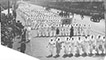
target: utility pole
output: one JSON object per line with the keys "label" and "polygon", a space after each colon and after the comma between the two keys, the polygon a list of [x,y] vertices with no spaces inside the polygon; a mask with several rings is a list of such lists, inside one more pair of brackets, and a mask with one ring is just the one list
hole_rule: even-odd
{"label": "utility pole", "polygon": [[1,3],[0,5],[0,23],[1,21]]}
{"label": "utility pole", "polygon": [[8,18],[10,18],[10,1],[8,0]]}
{"label": "utility pole", "polygon": [[[104,4],[104,11],[105,9],[104,14],[105,20],[104,18],[105,22],[105,29],[106,27],[106,0],[103,0]],[[106,31],[104,32],[106,33]],[[104,35],[106,36],[106,34]],[[105,41],[106,41],[106,40],[105,39]]]}

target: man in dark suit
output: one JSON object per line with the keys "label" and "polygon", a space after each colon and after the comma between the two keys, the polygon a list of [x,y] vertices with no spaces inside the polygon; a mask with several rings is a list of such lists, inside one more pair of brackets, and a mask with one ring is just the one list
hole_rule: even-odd
{"label": "man in dark suit", "polygon": [[73,25],[70,30],[70,39],[73,35],[73,29],[74,31],[73,27]]}
{"label": "man in dark suit", "polygon": [[21,46],[17,49],[20,49],[20,52],[25,53],[26,49],[26,43],[25,42],[21,42]]}
{"label": "man in dark suit", "polygon": [[21,43],[21,46],[17,49],[20,49],[20,52],[25,53],[26,49],[26,44],[30,42],[30,40],[27,41],[26,38],[26,29],[25,29],[22,35],[21,41],[18,43]]}
{"label": "man in dark suit", "polygon": [[56,58],[60,57],[60,55],[59,55],[62,48],[62,45],[63,41],[62,43],[59,37],[56,42],[56,56],[53,57]]}
{"label": "man in dark suit", "polygon": [[56,30],[56,35],[58,36],[60,32],[58,28]]}

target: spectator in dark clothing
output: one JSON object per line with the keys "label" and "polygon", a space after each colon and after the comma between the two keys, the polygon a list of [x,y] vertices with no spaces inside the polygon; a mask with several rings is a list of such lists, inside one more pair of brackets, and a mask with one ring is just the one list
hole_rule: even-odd
{"label": "spectator in dark clothing", "polygon": [[8,41],[8,46],[9,48],[13,48],[13,42],[11,40],[9,43]]}
{"label": "spectator in dark clothing", "polygon": [[20,42],[21,44],[21,46],[17,49],[20,49],[20,52],[25,53],[26,49],[26,44],[30,42],[29,39],[28,41],[24,41]]}
{"label": "spectator in dark clothing", "polygon": [[16,26],[20,28],[21,29],[25,28],[24,27],[20,21],[17,21]]}
{"label": "spectator in dark clothing", "polygon": [[61,51],[62,47],[62,43],[65,43],[63,42],[59,42],[61,41],[58,37],[58,40],[56,42],[56,56],[55,54],[54,58],[57,58],[61,56],[59,55]]}
{"label": "spectator in dark clothing", "polygon": [[21,36],[21,41],[18,43],[25,41],[26,43],[26,37],[27,39],[26,34],[27,30],[26,29],[22,29],[24,30],[21,32],[23,32]]}
{"label": "spectator in dark clothing", "polygon": [[59,13],[60,14],[58,15],[63,17],[64,15],[63,11]]}
{"label": "spectator in dark clothing", "polygon": [[73,30],[74,32],[73,26],[72,26],[70,30],[70,39],[73,35],[74,33]]}
{"label": "spectator in dark clothing", "polygon": [[57,27],[56,31],[56,35],[59,35],[59,29]]}
{"label": "spectator in dark clothing", "polygon": [[18,43],[21,43],[21,47],[17,48],[20,49],[20,52],[25,53],[26,48],[26,44],[30,42],[30,40],[26,41],[26,30],[27,32],[26,28],[24,31],[23,29],[23,33],[21,37],[22,37],[20,42]]}
{"label": "spectator in dark clothing", "polygon": [[17,32],[20,36],[21,35],[22,31],[24,28],[24,27],[20,21],[19,20],[16,24]]}
{"label": "spectator in dark clothing", "polygon": [[21,43],[21,46],[17,49],[20,49],[20,52],[25,53],[26,49],[26,44],[30,42],[30,40],[26,41],[25,37],[24,39],[23,37],[22,40],[18,43]]}
{"label": "spectator in dark clothing", "polygon": [[82,10],[81,15],[82,21],[84,18],[84,14]]}
{"label": "spectator in dark clothing", "polygon": [[13,10],[13,15],[16,20],[16,12],[17,11]]}
{"label": "spectator in dark clothing", "polygon": [[26,49],[26,44],[27,43],[23,42],[21,43],[21,47],[17,48],[20,49],[20,52],[25,53]]}

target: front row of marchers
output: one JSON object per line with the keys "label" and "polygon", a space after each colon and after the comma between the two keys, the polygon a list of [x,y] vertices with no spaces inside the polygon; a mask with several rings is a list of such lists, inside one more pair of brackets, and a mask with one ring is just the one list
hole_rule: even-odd
{"label": "front row of marchers", "polygon": [[[61,56],[64,58],[69,57],[74,57],[72,56],[77,57],[82,57],[80,56],[84,57],[89,56],[89,57],[96,56],[106,56],[106,46],[105,37],[103,36],[99,36],[96,38],[93,37],[95,36],[89,36],[85,37],[81,36],[80,37],[76,36],[78,37],[74,36],[76,37],[70,37],[72,38],[69,37],[64,40],[60,38],[53,38],[55,39],[52,38],[49,42],[47,47],[49,52],[50,52],[50,55],[46,57],[48,58],[52,57],[57,58]],[[64,55],[61,55],[62,52]],[[56,56],[55,54],[56,51]]]}

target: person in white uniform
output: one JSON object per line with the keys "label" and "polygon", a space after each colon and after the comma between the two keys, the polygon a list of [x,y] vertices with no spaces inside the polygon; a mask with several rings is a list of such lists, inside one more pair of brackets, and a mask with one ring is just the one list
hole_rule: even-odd
{"label": "person in white uniform", "polygon": [[76,36],[77,46],[77,51],[75,52],[77,52],[75,56],[78,57],[80,56],[81,46],[80,42],[81,44],[81,37],[79,35],[77,38]]}
{"label": "person in white uniform", "polygon": [[55,44],[56,41],[52,39],[50,39],[50,40],[47,47],[49,49],[50,53],[51,54],[46,57],[48,58],[53,57],[54,51],[56,45]]}
{"label": "person in white uniform", "polygon": [[86,42],[87,37],[83,37],[82,45],[82,49],[83,53],[82,51],[82,56],[85,57],[87,56],[87,51],[86,53],[87,49],[87,40]]}
{"label": "person in white uniform", "polygon": [[76,56],[78,48],[78,46],[77,37],[73,37],[73,41],[72,41],[74,45],[73,46],[73,55]]}
{"label": "person in white uniform", "polygon": [[69,49],[70,39],[68,36],[64,42],[64,53],[63,57],[65,58],[68,57],[69,53]]}
{"label": "person in white uniform", "polygon": [[93,53],[94,43],[93,45],[94,40],[94,36],[92,35],[90,35],[90,39],[89,43],[90,47],[90,52],[89,56],[93,56],[94,54]]}
{"label": "person in white uniform", "polygon": [[71,36],[69,43],[69,57],[72,57],[73,55],[73,49],[74,45],[73,47],[74,43],[73,42],[74,38],[72,37]]}
{"label": "person in white uniform", "polygon": [[78,36],[78,24],[75,24],[74,29],[74,35],[77,36]]}

